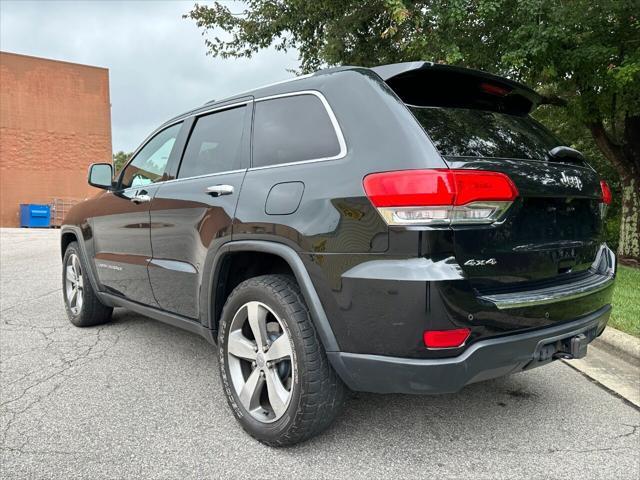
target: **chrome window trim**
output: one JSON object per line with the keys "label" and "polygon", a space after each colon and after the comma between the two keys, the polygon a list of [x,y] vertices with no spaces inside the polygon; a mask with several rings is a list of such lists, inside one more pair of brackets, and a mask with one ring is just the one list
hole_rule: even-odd
{"label": "chrome window trim", "polygon": [[136,150],[132,154],[130,162],[134,158],[137,153],[141,149],[158,133],[179,123],[181,123],[191,117],[195,117],[195,118],[220,110],[232,108],[242,105],[246,105],[254,102],[253,98],[244,101],[213,107],[209,109],[195,113],[191,113],[162,125],[149,134]]}
{"label": "chrome window trim", "polygon": [[[258,102],[287,97],[306,95],[312,95],[318,98],[323,105],[333,127],[337,138],[340,150],[338,154],[330,157],[325,157],[258,167],[253,167],[212,173],[189,177],[177,178],[149,184],[149,186],[156,186],[195,179],[204,178],[250,171],[321,162],[341,159],[347,155],[347,148],[343,133],[336,117],[329,103],[321,92],[314,90],[302,90],[298,91],[245,100],[238,102],[217,106],[201,111],[188,114],[169,123],[162,125],[152,132],[134,152],[129,162],[123,167],[123,171],[133,159],[140,149],[144,147],[156,134],[179,123],[186,121],[190,117],[198,118],[217,111],[233,108]],[[129,187],[128,190],[140,187]]]}
{"label": "chrome window trim", "polygon": [[[322,103],[334,129],[339,146],[339,153],[333,156],[290,162],[249,168],[248,170],[251,171],[283,167],[287,166],[336,160],[343,158],[347,155],[347,148],[345,139],[337,119],[329,103],[321,92],[314,90],[300,90],[302,91],[288,92],[288,93],[272,95],[264,97],[256,98],[254,102],[258,102],[294,96],[312,95],[318,98]],[[252,145],[253,147],[253,138]]]}
{"label": "chrome window trim", "polygon": [[156,183],[152,185],[166,184],[197,179],[212,177],[229,174],[241,173],[247,171],[247,167],[242,169],[238,169],[220,172],[217,172],[208,174],[204,174],[196,176],[177,178]]}
{"label": "chrome window trim", "polygon": [[193,117],[197,118],[208,114],[216,111],[228,109],[237,107],[243,105],[247,105],[254,102],[254,99],[249,99],[233,103],[215,106],[209,109],[204,110],[191,113],[182,119],[184,120],[189,117]]}
{"label": "chrome window trim", "polygon": [[152,183],[144,186],[133,187],[129,187],[126,189],[120,190],[117,192],[124,192],[143,189],[147,187],[158,186],[175,183],[181,181],[195,180],[204,178],[213,177],[229,174],[233,174],[246,172],[249,169],[245,168],[243,169],[239,169],[220,172],[189,177],[172,179],[159,182]]}
{"label": "chrome window trim", "polygon": [[[190,113],[162,125],[157,128],[149,134],[132,154],[128,162],[123,166],[118,178],[134,159],[140,150],[145,147],[148,142],[159,133],[177,124],[182,123],[191,117],[197,118],[204,115],[220,110],[232,108],[253,103],[255,99],[249,99],[242,101],[224,105],[220,105],[195,113]],[[157,185],[178,180],[177,178],[171,180],[153,183],[149,185]],[[127,190],[136,187],[129,187],[123,190]],[[186,177],[183,179],[192,178],[196,178],[194,177]],[[221,174],[230,172],[218,172]]]}

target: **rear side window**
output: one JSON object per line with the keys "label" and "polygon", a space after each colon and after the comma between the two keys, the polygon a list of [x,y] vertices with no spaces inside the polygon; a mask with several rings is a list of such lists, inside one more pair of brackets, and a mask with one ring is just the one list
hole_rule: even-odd
{"label": "rear side window", "polygon": [[443,156],[462,157],[491,157],[521,159],[550,160],[549,150],[563,144],[539,123],[530,117],[512,115],[489,111],[459,108],[435,107],[409,107],[430,137],[435,146]]}
{"label": "rear side window", "polygon": [[247,106],[243,106],[210,114],[197,119],[189,139],[178,174],[178,178],[185,178],[240,169],[246,167],[247,162],[243,162],[242,140],[247,110]]}
{"label": "rear side window", "polygon": [[290,96],[256,102],[255,108],[253,146],[253,167],[260,167],[308,160],[329,158],[337,156],[340,152],[340,147],[336,132],[329,116],[321,100],[314,95],[308,94]]}

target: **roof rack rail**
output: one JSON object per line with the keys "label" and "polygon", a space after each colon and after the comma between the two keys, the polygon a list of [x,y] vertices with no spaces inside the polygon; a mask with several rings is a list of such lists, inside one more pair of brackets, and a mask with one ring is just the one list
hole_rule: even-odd
{"label": "roof rack rail", "polygon": [[[294,77],[260,86],[234,94],[229,98],[237,97],[245,93],[249,93],[260,89],[269,87],[290,82],[306,78],[313,76],[316,72],[306,74]],[[211,100],[202,105],[205,106],[210,105],[216,102],[216,100]]]}

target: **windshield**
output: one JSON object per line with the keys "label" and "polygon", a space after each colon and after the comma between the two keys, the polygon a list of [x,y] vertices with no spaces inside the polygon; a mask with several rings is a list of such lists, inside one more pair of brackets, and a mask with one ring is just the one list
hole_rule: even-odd
{"label": "windshield", "polygon": [[[419,107],[410,106],[411,110],[430,137],[435,146],[443,156],[460,157],[486,157],[520,159],[551,160],[549,150],[563,144],[539,123],[529,116],[518,116],[495,112],[459,108]],[[576,163],[572,158],[571,163]]]}

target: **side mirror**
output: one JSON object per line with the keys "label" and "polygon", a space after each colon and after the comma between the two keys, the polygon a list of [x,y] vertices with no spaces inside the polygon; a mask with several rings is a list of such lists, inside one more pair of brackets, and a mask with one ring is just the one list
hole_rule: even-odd
{"label": "side mirror", "polygon": [[112,188],[113,168],[111,164],[107,163],[97,163],[93,164],[89,167],[88,180],[89,185],[99,188],[108,190]]}

